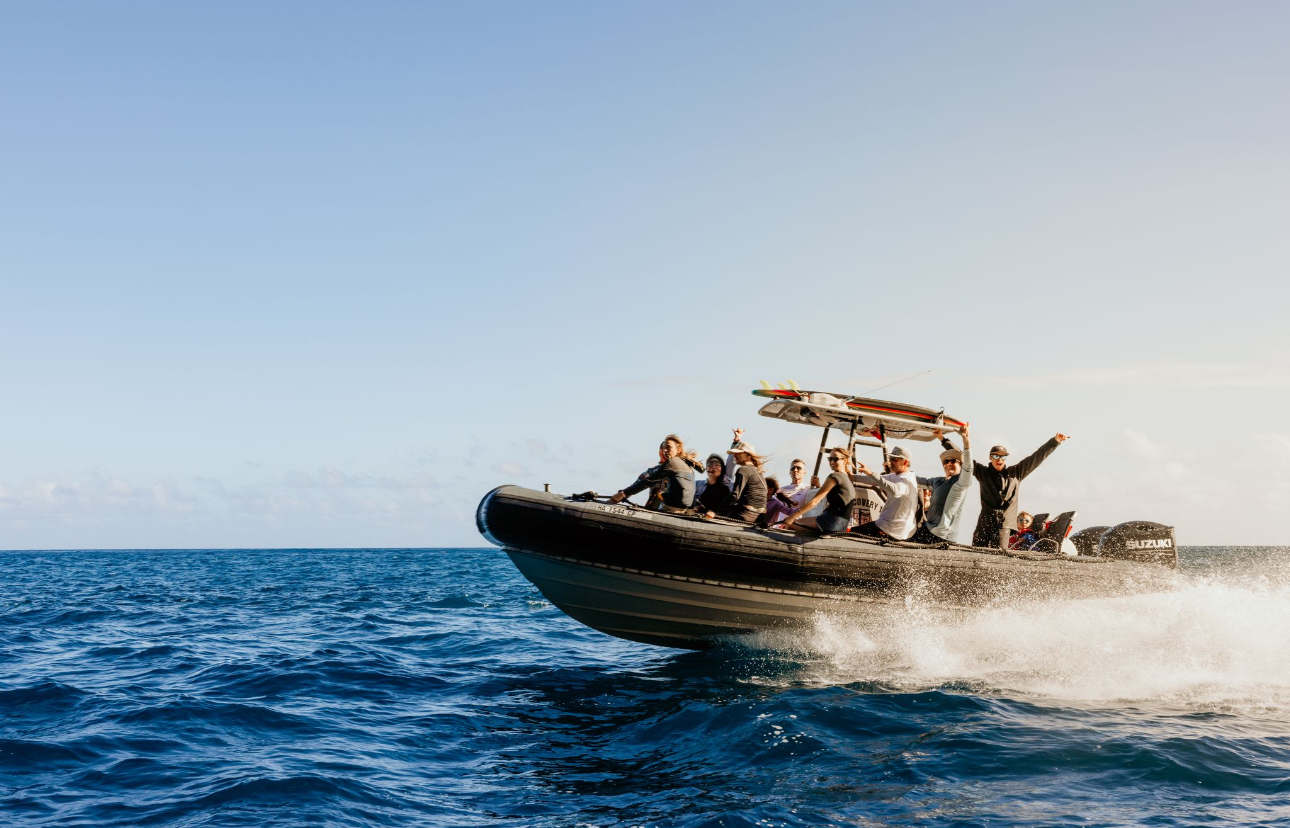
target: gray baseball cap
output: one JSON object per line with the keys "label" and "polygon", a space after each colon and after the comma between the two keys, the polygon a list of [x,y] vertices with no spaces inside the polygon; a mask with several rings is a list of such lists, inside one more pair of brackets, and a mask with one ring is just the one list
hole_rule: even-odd
{"label": "gray baseball cap", "polygon": [[909,452],[900,446],[894,446],[888,453],[889,459],[897,459],[912,460]]}

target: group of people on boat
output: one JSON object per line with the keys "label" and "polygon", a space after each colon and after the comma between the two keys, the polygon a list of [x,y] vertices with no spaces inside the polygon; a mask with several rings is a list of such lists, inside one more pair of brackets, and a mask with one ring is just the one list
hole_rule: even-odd
{"label": "group of people on boat", "polygon": [[[744,429],[734,429],[734,438],[725,458],[712,453],[702,465],[677,434],[667,435],[659,446],[659,463],[646,470],[631,484],[608,498],[614,504],[648,489],[651,495],[645,507],[665,512],[712,518],[720,517],[753,524],[794,529],[812,513],[815,529],[824,534],[843,532],[924,544],[957,543],[963,508],[973,481],[979,483],[981,510],[972,534],[972,546],[1009,549],[1034,541],[1036,533],[1031,514],[1018,511],[1019,485],[1068,437],[1060,432],[1023,460],[1008,466],[1008,448],[997,444],[990,449],[988,464],[972,461],[969,428],[963,424],[961,450],[940,431],[934,432],[944,450],[940,456],[943,474],[929,478],[913,474],[911,455],[900,445],[888,450],[883,470],[872,470],[853,458],[848,447],[835,447],[826,451],[830,472],[823,482],[814,477],[806,484],[804,461],[795,458],[790,466],[790,484],[784,485],[766,474],[766,461],[744,437]],[[858,503],[864,490],[877,493],[876,516],[856,522]],[[695,472],[705,474],[696,483]]]}

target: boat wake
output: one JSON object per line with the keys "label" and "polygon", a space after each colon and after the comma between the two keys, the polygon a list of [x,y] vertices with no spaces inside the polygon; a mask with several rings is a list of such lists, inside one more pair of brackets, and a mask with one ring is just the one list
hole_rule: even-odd
{"label": "boat wake", "polygon": [[1151,705],[1191,711],[1218,712],[1290,720],[1290,589],[1290,561],[1257,574],[1235,571],[1192,576],[1175,592],[1090,600],[1024,604],[948,614],[911,599],[906,606],[860,617],[819,615],[809,630],[795,634],[762,633],[745,640],[746,645],[792,653],[806,663],[794,680],[835,684],[870,681],[902,691],[959,685],[974,692],[1117,705]]}

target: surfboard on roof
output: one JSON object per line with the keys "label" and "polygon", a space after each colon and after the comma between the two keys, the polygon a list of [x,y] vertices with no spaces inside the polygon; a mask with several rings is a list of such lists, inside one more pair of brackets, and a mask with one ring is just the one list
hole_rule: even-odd
{"label": "surfboard on roof", "polygon": [[880,439],[897,439],[927,442],[936,440],[935,431],[959,432],[965,424],[962,420],[946,415],[944,411],[903,403],[830,392],[790,389],[761,388],[752,391],[752,395],[771,399],[757,412],[762,416],[815,427],[850,427],[855,424],[856,433]]}

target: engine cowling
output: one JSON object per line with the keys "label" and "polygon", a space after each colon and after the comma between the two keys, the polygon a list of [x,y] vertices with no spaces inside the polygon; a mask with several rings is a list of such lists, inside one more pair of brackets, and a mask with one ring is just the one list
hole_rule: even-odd
{"label": "engine cowling", "polygon": [[1077,532],[1070,536],[1069,540],[1073,543],[1081,556],[1097,556],[1099,543],[1103,534],[1112,527],[1104,526],[1098,526],[1088,527]]}
{"label": "engine cowling", "polygon": [[1113,527],[1103,532],[1097,547],[1097,556],[1116,559],[1163,564],[1177,568],[1177,551],[1174,527],[1148,521],[1129,521]]}

